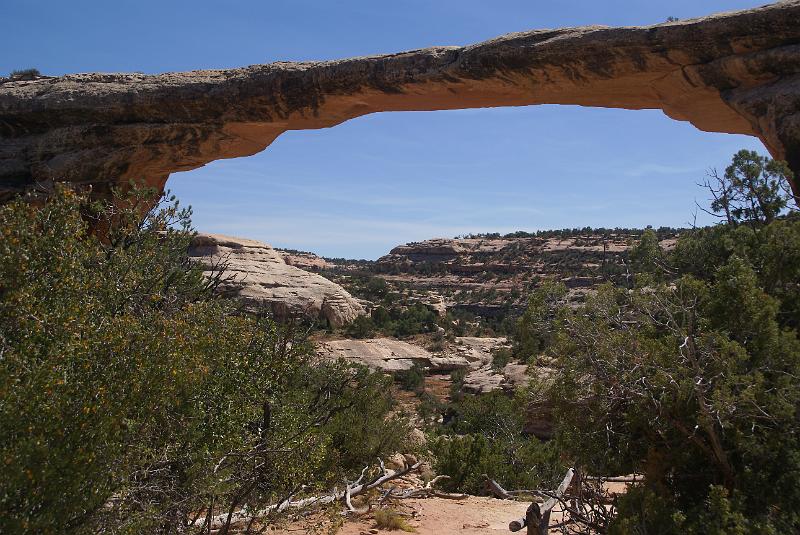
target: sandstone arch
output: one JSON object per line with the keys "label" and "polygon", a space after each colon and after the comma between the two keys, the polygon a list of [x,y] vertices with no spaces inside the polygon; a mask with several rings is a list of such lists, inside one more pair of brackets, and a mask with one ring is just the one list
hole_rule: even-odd
{"label": "sandstone arch", "polygon": [[400,53],[327,62],[277,63],[227,70],[160,74],[79,74],[0,83],[0,202],[37,183],[57,179],[92,184],[98,193],[117,182],[139,178],[162,188],[171,172],[193,169],[217,159],[249,155],[261,151],[286,130],[328,127],[376,111],[430,110],[539,104],[568,104],[635,109],[660,109],[673,119],[689,121],[701,130],[759,136],[774,157],[787,160],[796,173],[800,171],[800,0],[789,0],[755,9],[647,27],[588,27],[515,33],[467,47],[438,47]]}

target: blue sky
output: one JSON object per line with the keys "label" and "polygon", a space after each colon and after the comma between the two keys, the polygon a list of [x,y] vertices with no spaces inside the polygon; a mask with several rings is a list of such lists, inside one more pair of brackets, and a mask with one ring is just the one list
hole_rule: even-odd
{"label": "blue sky", "polygon": [[[167,186],[194,209],[197,229],[259,239],[277,246],[309,250],[328,256],[376,258],[398,243],[466,233],[592,226],[685,225],[693,219],[693,201],[705,198],[696,184],[710,167],[723,168],[739,147],[766,151],[754,138],[700,132],[688,124],[671,121],[659,111],[632,111],[556,106],[372,114],[329,129],[285,133],[265,151],[252,157],[214,162],[201,169],[173,175]],[[72,1],[2,0],[0,7],[0,73],[33,66],[45,73],[140,71],[150,73],[239,66],[282,60],[326,59],[391,52],[435,45],[464,45],[513,31],[592,24],[625,25],[658,23],[670,16],[683,18],[762,5],[762,0],[685,0],[654,2],[647,0],[511,0],[281,1]]]}

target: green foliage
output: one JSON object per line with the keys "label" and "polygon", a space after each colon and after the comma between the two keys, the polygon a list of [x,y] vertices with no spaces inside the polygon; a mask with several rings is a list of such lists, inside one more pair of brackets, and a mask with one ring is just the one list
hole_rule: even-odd
{"label": "green foliage", "polygon": [[514,354],[523,361],[531,362],[550,345],[553,334],[552,320],[556,310],[564,304],[567,293],[566,288],[563,283],[558,283],[546,280],[530,296],[527,309],[518,321],[515,343]]}
{"label": "green foliage", "polygon": [[[319,365],[303,370],[306,376],[306,390],[310,392],[326,392],[341,409],[330,416],[321,428],[328,441],[326,465],[334,468],[339,479],[374,462],[376,458],[399,451],[410,431],[410,426],[406,417],[395,409],[391,393],[392,378],[386,374],[370,372],[365,366],[354,366],[341,362]],[[336,391],[327,385],[337,385]],[[329,484],[336,484],[338,480],[331,480]]]}
{"label": "green foliage", "polygon": [[508,488],[528,488],[551,487],[563,474],[563,468],[559,462],[554,444],[545,443],[522,435],[524,412],[521,401],[513,399],[500,392],[495,392],[477,396],[469,395],[453,407],[455,413],[444,434],[433,441],[434,467],[438,473],[450,476],[443,484],[446,489],[483,495],[486,475],[500,482]]}
{"label": "green foliage", "polygon": [[388,309],[381,305],[374,308],[370,316],[360,316],[345,327],[345,335],[354,338],[367,338],[372,337],[379,333],[402,338],[419,334],[430,333],[436,331],[438,315],[420,302],[407,307],[392,307]]}
{"label": "green foliage", "polygon": [[417,408],[417,414],[425,427],[436,429],[443,416],[448,412],[448,404],[441,401],[436,395],[424,390],[418,390],[417,394],[419,401]]}
{"label": "green foliage", "polygon": [[463,368],[459,368],[452,371],[450,375],[451,384],[450,389],[450,398],[454,401],[459,401],[463,397],[462,390],[467,372],[467,370]]}
{"label": "green foliage", "polygon": [[[293,327],[237,314],[232,306],[213,297],[213,286],[187,258],[191,213],[172,200],[147,211],[151,198],[139,191],[112,204],[92,203],[60,187],[41,208],[20,200],[0,207],[0,458],[0,531],[11,533],[154,532],[175,533],[188,523],[190,514],[214,504],[215,513],[248,503],[251,507],[274,502],[305,483],[310,489],[330,484],[347,472],[351,478],[368,462],[395,449],[404,433],[402,419],[387,418],[390,408],[385,380],[366,371],[335,363],[315,364],[308,344]],[[344,431],[354,430],[357,442]]]}
{"label": "green foliage", "polygon": [[712,280],[719,269],[736,256],[753,266],[758,285],[778,300],[780,309],[777,318],[781,326],[797,329],[800,324],[800,287],[797,283],[800,278],[800,220],[795,214],[785,218],[779,219],[768,225],[759,227],[723,225],[699,229],[687,234],[678,242],[668,261],[680,273],[685,273],[704,280]]}
{"label": "green foliage", "polygon": [[497,349],[492,352],[492,361],[491,365],[493,369],[500,371],[508,364],[509,364],[513,356],[512,351],[508,348],[502,347]]}
{"label": "green foliage", "polygon": [[650,228],[644,231],[639,241],[632,246],[629,251],[629,256],[633,269],[638,273],[656,273],[660,270],[660,266],[663,255],[656,233]]}
{"label": "green foliage", "polygon": [[755,151],[742,150],[734,155],[732,163],[726,168],[724,175],[720,177],[714,170],[710,176],[716,183],[707,180],[705,185],[712,195],[711,210],[732,225],[745,223],[750,224],[768,224],[775,220],[795,200],[789,186],[789,182],[794,176],[786,163],[758,155]]}
{"label": "green foliage", "polygon": [[403,389],[411,391],[418,391],[424,388],[425,380],[425,368],[416,362],[409,369],[396,372],[394,376]]}
{"label": "green foliage", "polygon": [[[557,333],[549,353],[558,359],[560,370],[549,393],[561,449],[579,465],[601,473],[644,473],[647,492],[633,492],[621,499],[620,522],[637,522],[649,529],[663,529],[663,517],[650,503],[653,494],[666,503],[670,518],[682,515],[679,533],[705,533],[708,520],[745,526],[747,532],[775,529],[785,533],[800,528],[800,493],[786,489],[800,489],[800,432],[796,409],[800,403],[800,391],[794,378],[800,374],[800,343],[794,330],[782,329],[778,318],[779,301],[765,292],[750,263],[734,255],[706,282],[687,275],[671,284],[632,292],[605,287],[576,311],[562,310],[554,324]],[[723,489],[728,497],[720,498],[717,488]]]}
{"label": "green foliage", "polygon": [[431,310],[423,304],[417,303],[407,308],[395,316],[393,323],[393,335],[400,338],[416,334],[432,332],[436,329],[438,317],[436,313]]}
{"label": "green foliage", "polygon": [[368,282],[365,288],[365,291],[368,298],[379,299],[385,297],[389,291],[388,285],[384,279],[379,277],[372,277]]}
{"label": "green foliage", "polygon": [[384,330],[389,329],[392,319],[388,309],[382,306],[378,306],[371,312],[371,317],[376,328]]}
{"label": "green foliage", "polygon": [[543,348],[559,370],[547,383],[533,385],[529,394],[533,400],[553,407],[557,446],[568,463],[597,474],[643,473],[645,480],[617,499],[618,514],[608,533],[716,533],[793,533],[800,530],[800,385],[800,342],[797,331],[800,314],[800,218],[785,211],[791,199],[785,165],[741,150],[717,185],[709,187],[715,198],[710,210],[721,215],[726,224],[684,232],[670,255],[659,251],[657,234],[647,230],[629,253],[638,282],[634,289],[604,285],[580,307],[546,306],[547,299],[534,295],[518,338],[529,346]]}
{"label": "green foliage", "polygon": [[345,335],[350,338],[361,339],[370,338],[374,336],[376,330],[374,322],[370,316],[359,316],[345,327]]}

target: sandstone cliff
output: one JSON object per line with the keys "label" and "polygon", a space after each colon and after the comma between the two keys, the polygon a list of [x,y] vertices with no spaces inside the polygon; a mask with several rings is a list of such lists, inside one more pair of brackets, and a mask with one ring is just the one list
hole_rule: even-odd
{"label": "sandstone cliff", "polygon": [[217,159],[249,155],[261,151],[286,130],[330,127],[352,118],[379,111],[428,110],[553,103],[636,109],[661,109],[673,119],[689,121],[701,130],[757,135],[775,157],[787,160],[796,172],[800,171],[800,0],[789,0],[755,9],[645,27],[596,27],[520,32],[466,47],[438,47],[387,55],[326,62],[278,63],[226,70],[159,74],[79,74],[23,80],[6,80],[0,83],[0,200],[52,179],[92,185],[99,195],[118,182],[137,179],[162,188],[170,173],[195,168]]}
{"label": "sandstone cliff", "polygon": [[[497,318],[517,315],[525,308],[530,290],[543,279],[558,280],[567,286],[571,301],[580,301],[599,284],[612,280],[622,282],[627,276],[627,249],[640,238],[641,232],[633,229],[619,229],[604,231],[579,230],[543,232],[538,235],[524,235],[518,233],[503,237],[496,234],[465,238],[439,238],[397,246],[376,262],[365,267],[394,286],[414,290],[414,298],[440,311],[462,311],[486,318]],[[674,246],[677,229],[658,229],[661,247],[667,249]],[[347,287],[348,279],[331,269],[327,274]]]}
{"label": "sandstone cliff", "polygon": [[282,255],[266,244],[258,241],[212,234],[198,234],[191,245],[190,255],[210,270],[224,263],[226,276],[231,275],[233,279],[223,284],[221,290],[236,297],[249,309],[254,310],[266,307],[279,317],[285,317],[291,314],[303,314],[313,318],[320,317],[328,320],[332,326],[337,327],[349,322],[365,312],[363,307],[343,288],[323,277],[287,264]]}

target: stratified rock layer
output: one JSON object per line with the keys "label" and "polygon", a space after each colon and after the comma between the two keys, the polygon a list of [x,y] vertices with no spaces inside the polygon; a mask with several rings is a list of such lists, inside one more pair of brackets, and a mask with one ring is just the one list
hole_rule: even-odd
{"label": "stratified rock layer", "polygon": [[61,180],[93,185],[99,195],[118,182],[137,179],[162,188],[171,172],[193,169],[214,160],[249,155],[261,151],[286,130],[330,127],[352,118],[379,111],[430,110],[539,104],[568,104],[635,109],[661,109],[673,119],[689,121],[701,130],[757,135],[776,158],[786,159],[795,171],[800,171],[800,0],[790,0],[755,9],[645,27],[610,28],[596,27],[520,32],[467,47],[438,47],[387,55],[326,62],[276,63],[237,69],[160,74],[82,74],[0,83],[0,202],[38,183]]}
{"label": "stratified rock layer", "polygon": [[267,308],[281,319],[294,314],[326,318],[335,328],[347,323],[364,313],[363,307],[343,288],[323,277],[287,264],[282,255],[263,242],[214,234],[198,234],[193,241],[188,254],[209,270],[208,274],[224,265],[224,278],[232,278],[221,285],[222,291],[237,298],[249,309],[255,311]]}

